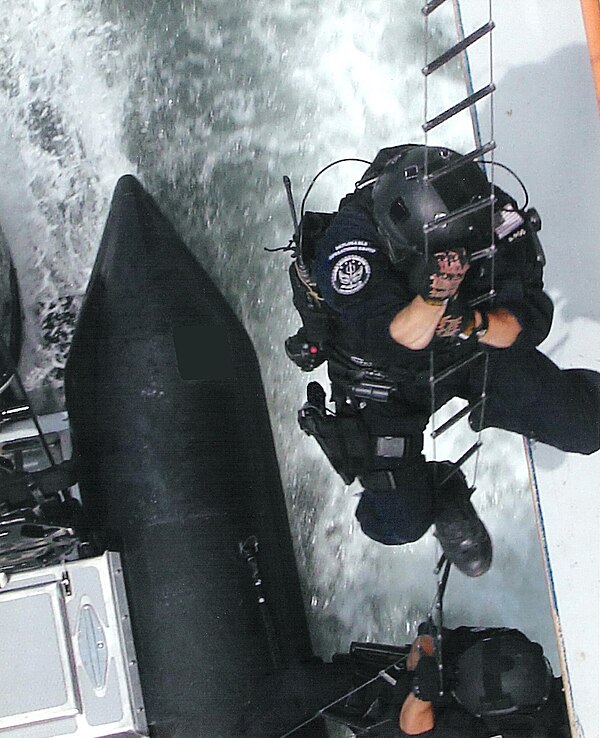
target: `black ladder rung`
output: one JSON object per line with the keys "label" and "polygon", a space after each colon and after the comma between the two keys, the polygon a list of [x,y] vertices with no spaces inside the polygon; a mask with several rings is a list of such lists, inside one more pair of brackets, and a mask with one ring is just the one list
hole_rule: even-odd
{"label": "black ladder rung", "polygon": [[473,253],[469,258],[469,262],[471,263],[480,259],[486,258],[490,258],[494,256],[497,250],[495,244],[492,244],[491,246],[481,250]]}
{"label": "black ladder rung", "polygon": [[485,355],[485,351],[479,351],[467,358],[449,367],[440,374],[429,379],[429,384],[435,384],[441,381],[478,358]]}
{"label": "black ladder rung", "polygon": [[437,70],[477,41],[485,36],[493,30],[495,26],[493,20],[488,22],[450,48],[424,67],[422,69],[422,73],[426,76]]}
{"label": "black ladder rung", "polygon": [[469,404],[456,413],[452,417],[437,428],[432,431],[431,437],[435,439],[441,435],[446,431],[471,412],[475,410],[483,404],[485,400],[485,396],[484,393],[477,402],[473,404]]}
{"label": "black ladder rung", "polygon": [[434,10],[443,4],[446,0],[430,0],[426,5],[422,7],[422,13],[426,16],[430,15]]}
{"label": "black ladder rung", "polygon": [[493,194],[488,197],[465,206],[445,215],[439,217],[432,221],[430,221],[423,226],[423,233],[429,233],[481,210],[487,207],[493,206],[496,200]]}
{"label": "black ladder rung", "polygon": [[424,123],[422,127],[425,132],[429,131],[460,112],[473,105],[496,90],[495,85],[491,83],[465,98],[465,99],[435,117]]}
{"label": "black ladder rung", "polygon": [[469,301],[469,306],[474,307],[482,303],[493,299],[497,294],[495,289],[491,289],[486,293],[480,296]]}
{"label": "black ladder rung", "polygon": [[478,441],[470,447],[457,461],[452,463],[452,468],[450,472],[438,483],[438,486],[442,486],[454,476],[454,475],[468,459],[476,453],[483,444],[479,441]]}
{"label": "black ladder rung", "polygon": [[424,181],[430,183],[458,169],[477,158],[488,153],[496,148],[496,144],[494,141],[490,141],[480,147],[466,154],[462,155],[447,165],[430,173],[428,173],[423,177]]}

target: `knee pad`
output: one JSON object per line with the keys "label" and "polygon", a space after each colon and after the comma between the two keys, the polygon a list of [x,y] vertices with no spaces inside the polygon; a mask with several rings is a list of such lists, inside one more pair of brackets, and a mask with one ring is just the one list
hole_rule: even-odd
{"label": "knee pad", "polygon": [[426,524],[419,520],[415,520],[409,509],[405,509],[399,496],[395,491],[377,492],[363,490],[355,515],[364,534],[373,540],[386,545],[401,545],[418,540],[427,530],[431,524],[431,520],[427,519]]}

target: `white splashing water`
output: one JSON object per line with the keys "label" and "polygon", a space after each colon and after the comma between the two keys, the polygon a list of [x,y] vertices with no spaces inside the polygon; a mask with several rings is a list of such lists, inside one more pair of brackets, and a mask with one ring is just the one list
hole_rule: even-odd
{"label": "white splashing water", "polygon": [[44,0],[21,2],[17,1],[0,7],[1,48],[0,57],[3,135],[0,139],[0,164],[3,175],[0,185],[0,221],[7,236],[19,276],[26,322],[26,343],[22,368],[27,388],[37,388],[45,382],[56,385],[56,367],[63,357],[41,343],[39,327],[56,297],[81,293],[87,283],[116,176],[132,167],[121,153],[123,105],[127,97],[127,80],[123,78],[120,29],[104,21],[89,2],[84,13],[69,2],[55,3]]}

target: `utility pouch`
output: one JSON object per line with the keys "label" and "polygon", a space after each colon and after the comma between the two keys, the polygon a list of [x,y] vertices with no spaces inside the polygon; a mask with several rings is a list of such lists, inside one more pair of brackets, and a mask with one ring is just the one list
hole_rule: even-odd
{"label": "utility pouch", "polygon": [[324,212],[306,211],[303,216],[300,222],[298,231],[294,236],[294,241],[299,245],[302,261],[306,264],[311,264],[315,256],[315,251],[317,243],[324,234],[331,224],[337,212]]}
{"label": "utility pouch", "polygon": [[370,447],[368,431],[358,414],[342,415],[331,413],[325,409],[325,392],[319,383],[311,382],[307,389],[307,401],[298,413],[298,421],[302,430],[315,439],[336,471],[342,478],[346,484],[351,484],[354,479],[366,470],[370,459]]}

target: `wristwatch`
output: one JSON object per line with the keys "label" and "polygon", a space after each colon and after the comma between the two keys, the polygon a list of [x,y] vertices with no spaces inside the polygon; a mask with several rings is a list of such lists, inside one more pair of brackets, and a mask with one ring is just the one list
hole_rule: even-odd
{"label": "wristwatch", "polygon": [[477,327],[475,319],[475,314],[473,313],[472,317],[468,323],[458,335],[459,339],[463,340],[467,340],[474,336],[479,340],[481,338],[487,333],[489,326],[489,321],[487,313],[479,311],[481,322]]}
{"label": "wristwatch", "polygon": [[478,326],[474,328],[473,332],[478,340],[487,334],[489,327],[489,318],[487,313],[480,310],[481,322]]}

